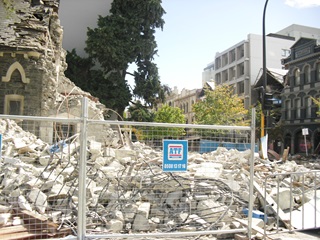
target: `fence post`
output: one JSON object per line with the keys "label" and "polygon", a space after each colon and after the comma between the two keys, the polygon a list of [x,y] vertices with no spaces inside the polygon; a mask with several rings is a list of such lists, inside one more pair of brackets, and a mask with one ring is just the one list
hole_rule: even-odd
{"label": "fence post", "polygon": [[253,201],[253,188],[254,168],[254,163],[255,143],[255,131],[256,109],[252,107],[251,129],[251,149],[250,168],[250,173],[249,192],[249,200],[248,219],[248,239],[251,239],[252,219]]}
{"label": "fence post", "polygon": [[88,99],[84,97],[82,100],[81,122],[80,126],[80,154],[79,165],[78,188],[78,216],[77,223],[78,227],[77,232],[77,236],[79,240],[84,240],[86,232],[86,160],[87,138],[87,129],[88,107]]}

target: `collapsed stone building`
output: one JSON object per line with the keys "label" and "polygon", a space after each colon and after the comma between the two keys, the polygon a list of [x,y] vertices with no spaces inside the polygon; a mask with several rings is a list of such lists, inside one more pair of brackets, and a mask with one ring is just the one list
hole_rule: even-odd
{"label": "collapsed stone building", "polygon": [[[89,117],[99,119],[103,119],[103,112],[104,106],[94,97],[88,93],[83,91],[78,87],[63,74],[67,67],[65,58],[67,53],[62,47],[63,30],[60,24],[58,15],[59,5],[59,0],[45,0],[41,1],[35,0],[30,1],[20,0],[15,1],[8,5],[4,1],[0,1],[0,93],[0,113],[11,115],[22,115],[52,117],[66,117],[71,118],[80,116],[81,105],[81,98],[85,97],[89,98]],[[60,128],[60,131],[69,136],[73,134],[77,131],[78,126],[58,124],[56,127],[43,127],[35,123],[32,130],[29,126],[28,130],[48,139],[56,140],[54,129]],[[65,129],[68,129],[69,133],[64,133]]]}

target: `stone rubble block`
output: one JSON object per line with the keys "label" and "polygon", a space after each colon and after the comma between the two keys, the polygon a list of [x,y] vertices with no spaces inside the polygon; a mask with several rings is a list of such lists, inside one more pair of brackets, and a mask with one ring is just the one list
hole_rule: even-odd
{"label": "stone rubble block", "polygon": [[150,217],[149,216],[150,209],[151,205],[150,202],[142,202],[139,206],[137,210],[137,214],[138,214],[145,217],[146,218]]}
{"label": "stone rubble block", "polygon": [[48,205],[47,198],[46,194],[41,191],[38,189],[32,189],[28,195],[28,197],[29,201],[35,205],[39,213],[44,214],[46,210]]}
{"label": "stone rubble block", "polygon": [[192,169],[195,170],[195,179],[217,179],[219,178],[221,174],[223,169],[223,165],[219,163],[207,162],[206,162],[199,164],[196,168]]}
{"label": "stone rubble block", "polygon": [[22,195],[21,194],[18,198],[18,204],[21,209],[30,211],[30,212],[32,211],[32,207],[31,206],[24,196]]}
{"label": "stone rubble block", "polygon": [[[199,216],[201,217],[208,222],[215,222],[220,216],[222,211],[223,213],[226,209],[226,205],[222,205],[218,202],[211,199],[208,200],[200,201],[197,206],[197,211],[199,212]],[[225,219],[231,220],[230,218],[226,218],[229,216],[224,217],[224,220],[227,220]]]}
{"label": "stone rubble block", "polygon": [[121,232],[122,231],[124,226],[124,222],[118,219],[111,219],[106,225],[107,229],[112,232],[115,233]]}
{"label": "stone rubble block", "polygon": [[49,164],[51,157],[48,155],[44,155],[46,156],[40,156],[39,161],[39,163],[43,166],[47,166]]}
{"label": "stone rubble block", "polygon": [[149,219],[144,216],[140,214],[136,214],[135,218],[134,219],[132,229],[136,231],[148,231],[150,230]]}
{"label": "stone rubble block", "polygon": [[6,225],[11,217],[11,213],[0,213],[0,227]]}
{"label": "stone rubble block", "polygon": [[278,204],[281,209],[284,210],[290,209],[290,203],[292,204],[294,203],[294,199],[293,196],[290,196],[290,189],[288,188],[279,188],[279,190],[276,189],[278,188],[273,188],[271,191],[270,195],[276,202],[278,198],[279,203],[280,204]]}
{"label": "stone rubble block", "polygon": [[175,208],[177,207],[180,202],[180,200],[182,197],[183,192],[181,191],[174,191],[176,192],[171,192],[167,195],[166,204],[168,204],[170,207]]}
{"label": "stone rubble block", "polygon": [[135,158],[137,154],[136,151],[129,149],[125,149],[125,148],[123,149],[116,149],[115,152],[115,158],[119,160],[125,158],[129,157],[130,158]]}

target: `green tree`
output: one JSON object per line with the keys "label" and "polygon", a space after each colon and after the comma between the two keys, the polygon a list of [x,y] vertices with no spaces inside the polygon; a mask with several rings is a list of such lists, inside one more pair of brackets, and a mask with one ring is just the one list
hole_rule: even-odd
{"label": "green tree", "polygon": [[[135,85],[133,92],[136,98],[142,99],[146,106],[152,107],[162,100],[164,89],[160,81],[157,65],[153,63],[154,57],[157,53],[157,46],[154,35],[157,28],[163,28],[164,22],[162,17],[165,12],[161,5],[161,0],[113,0],[110,12],[110,15],[105,17],[99,16],[97,28],[93,29],[89,28],[87,34],[86,51],[96,64],[100,66],[104,77],[98,85],[99,91],[103,96],[96,95],[100,98],[113,98],[107,107],[113,108],[116,102],[121,102],[121,106],[116,106],[119,113],[128,105],[131,98],[131,94],[126,76],[130,75],[134,77]],[[137,69],[133,74],[128,72],[128,66],[133,63],[136,63]]]}
{"label": "green tree", "polygon": [[[185,117],[180,108],[176,107],[172,107],[166,104],[159,109],[155,112],[155,116],[154,121],[160,123],[173,123],[184,124],[185,122]],[[159,138],[163,138],[166,137],[175,138],[182,137],[185,133],[185,132],[184,128],[174,127],[175,128],[159,127],[154,127],[151,133]]]}
{"label": "green tree", "polygon": [[132,103],[128,109],[130,116],[127,120],[129,121],[146,122],[152,122],[154,118],[154,116],[153,112],[149,111],[149,109],[145,106],[138,100],[138,101],[133,104]]}
{"label": "green tree", "polygon": [[234,94],[232,86],[228,85],[219,85],[212,91],[205,89],[205,97],[203,101],[198,102],[193,105],[193,110],[195,114],[195,122],[198,124],[221,125],[248,125],[248,110],[244,109],[243,101],[238,95]]}
{"label": "green tree", "polygon": [[[145,128],[145,127],[139,129],[140,134],[141,138],[145,139],[149,139],[154,140],[152,139],[173,138],[177,138],[181,137],[185,135],[185,131],[184,128],[176,127],[169,128],[167,127],[157,127]],[[159,110],[154,113],[154,122],[163,123],[171,123],[184,124],[185,122],[185,117],[180,108],[174,107],[168,106],[170,105],[164,104]]]}
{"label": "green tree", "polygon": [[[88,92],[95,97],[98,97],[101,103],[105,104],[108,108],[113,109],[119,113],[122,113],[129,100],[128,96],[132,97],[131,96],[130,91],[127,86],[125,81],[117,81],[118,77],[116,72],[111,73],[108,77],[108,79],[105,78],[103,70],[98,68],[94,68],[94,63],[92,57],[81,57],[77,54],[75,48],[71,52],[67,52],[66,60],[68,64],[68,67],[64,74],[79,87],[83,90]],[[123,89],[120,91],[115,91],[119,89]]]}
{"label": "green tree", "polygon": [[83,58],[78,55],[77,54],[75,49],[74,48],[71,52],[67,51],[66,60],[67,64],[68,62],[68,67],[65,72],[65,75],[79,87],[85,91],[91,92],[92,91],[91,87],[92,81],[92,72],[91,68],[95,65],[94,64],[91,58]]}
{"label": "green tree", "polygon": [[155,112],[155,116],[154,120],[155,122],[164,123],[178,123],[182,124],[185,123],[185,117],[180,108],[176,107],[172,107],[166,104],[164,104],[159,110]]}

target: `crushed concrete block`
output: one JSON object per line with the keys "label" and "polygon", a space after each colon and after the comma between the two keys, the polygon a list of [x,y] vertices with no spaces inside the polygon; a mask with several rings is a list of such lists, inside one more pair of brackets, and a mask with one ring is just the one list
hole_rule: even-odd
{"label": "crushed concrete block", "polygon": [[124,224],[123,221],[122,221],[118,219],[111,219],[106,225],[107,229],[114,233],[116,233],[122,231],[123,229]]}
{"label": "crushed concrete block", "polygon": [[32,163],[36,161],[36,158],[24,156],[23,156],[19,159],[23,162],[28,163]]}
{"label": "crushed concrete block", "polygon": [[20,195],[18,198],[18,204],[21,209],[25,210],[32,211],[32,207],[31,206],[24,196]]}
{"label": "crushed concrete block", "polygon": [[23,219],[22,219],[19,217],[14,217],[12,223],[13,226],[16,226],[23,225]]}
{"label": "crushed concrete block", "polygon": [[50,160],[50,156],[48,155],[44,156],[40,156],[39,161],[39,163],[43,166],[47,166],[48,165]]}
{"label": "crushed concrete block", "polygon": [[94,166],[97,168],[102,167],[108,164],[110,164],[111,160],[110,162],[110,158],[99,156],[95,159],[95,164],[98,166]]}
{"label": "crushed concrete block", "polygon": [[90,140],[89,143],[89,150],[91,154],[96,155],[96,154],[99,155],[101,154],[102,147],[102,143],[101,142],[93,141],[95,140]]}
{"label": "crushed concrete block", "polygon": [[270,195],[276,202],[278,198],[279,203],[279,207],[283,210],[290,209],[290,201],[293,205],[294,201],[293,196],[290,196],[290,189],[288,188],[279,188],[279,192],[277,195],[277,188],[273,188],[270,194]]}
{"label": "crushed concrete block", "polygon": [[11,207],[3,205],[0,205],[0,213],[9,213],[9,212],[11,209]]}
{"label": "crushed concrete block", "polygon": [[34,204],[36,208],[39,212],[40,213],[44,214],[48,205],[47,198],[46,194],[41,191],[38,189],[32,189],[28,195],[28,200],[29,198],[30,202]]}
{"label": "crushed concrete block", "polygon": [[136,151],[130,149],[126,149],[122,148],[123,149],[116,149],[115,152],[115,158],[119,160],[120,160],[124,158],[129,157],[131,160],[131,158],[135,158],[137,154]]}
{"label": "crushed concrete block", "polygon": [[140,204],[137,210],[137,214],[144,216],[146,218],[150,217],[149,216],[150,209],[151,205],[150,202],[144,202]]}
{"label": "crushed concrete block", "polygon": [[183,193],[181,192],[183,191],[176,191],[174,192],[170,192],[167,197],[166,202],[170,207],[175,208],[176,208],[179,203]]}
{"label": "crushed concrete block", "polygon": [[133,230],[140,231],[149,231],[150,229],[149,223],[149,219],[144,216],[140,214],[136,214],[135,218],[134,219],[133,226]]}
{"label": "crushed concrete block", "polygon": [[[199,211],[199,216],[203,218],[205,221],[210,222],[215,222],[227,209],[227,207],[216,201],[211,199],[207,199],[209,200],[200,201],[197,206],[197,210]],[[228,214],[226,214],[224,218],[225,219],[227,219]]]}
{"label": "crushed concrete block", "polygon": [[1,213],[0,216],[0,226],[6,225],[7,224],[9,219],[10,219],[11,215],[11,213]]}
{"label": "crushed concrete block", "polygon": [[13,140],[15,149],[18,149],[26,147],[27,145],[23,139],[19,138],[14,138]]}
{"label": "crushed concrete block", "polygon": [[223,165],[219,163],[205,162],[206,163],[202,163],[194,169],[192,170],[195,171],[194,177],[195,175],[195,179],[217,179],[219,178],[221,174],[223,169]]}

